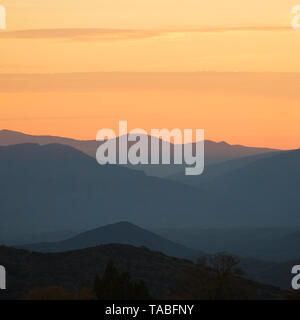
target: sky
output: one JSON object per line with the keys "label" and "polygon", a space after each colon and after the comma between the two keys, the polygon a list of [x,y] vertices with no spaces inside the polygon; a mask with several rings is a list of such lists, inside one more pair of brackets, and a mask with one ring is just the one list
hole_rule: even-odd
{"label": "sky", "polygon": [[94,139],[97,131],[104,127],[116,128],[119,120],[128,120],[130,127],[148,129],[155,128],[204,128],[208,139],[238,144],[284,148],[298,148],[300,139],[299,121],[300,117],[300,31],[291,29],[292,7],[297,4],[297,0],[212,0],[208,1],[194,0],[76,0],[0,0],[7,10],[7,30],[0,32],[0,127],[35,134],[50,134],[85,139]]}

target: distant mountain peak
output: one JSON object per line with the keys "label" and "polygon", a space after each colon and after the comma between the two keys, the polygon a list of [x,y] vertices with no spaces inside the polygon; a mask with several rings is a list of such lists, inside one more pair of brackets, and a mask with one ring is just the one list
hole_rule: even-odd
{"label": "distant mountain peak", "polygon": [[6,129],[2,129],[1,131],[0,129],[0,133],[11,134],[23,134],[23,133],[16,131],[14,131]]}
{"label": "distant mountain peak", "polygon": [[217,144],[222,145],[229,145],[227,146],[231,145],[225,141],[219,141],[221,142],[217,142]]}
{"label": "distant mountain peak", "polygon": [[124,226],[130,226],[137,227],[136,225],[128,221],[119,221],[121,222],[117,222],[113,224],[110,224],[110,226],[117,226],[115,225]]}
{"label": "distant mountain peak", "polygon": [[118,243],[119,244],[133,245],[139,247],[143,246],[153,250],[158,251],[171,256],[193,259],[202,254],[202,253],[171,241],[146,229],[144,229],[128,221],[121,221],[116,223],[110,224],[91,230],[81,233],[74,237],[63,241],[52,243],[42,243],[23,246],[33,251],[50,252],[55,252],[73,250],[98,246],[98,245]]}

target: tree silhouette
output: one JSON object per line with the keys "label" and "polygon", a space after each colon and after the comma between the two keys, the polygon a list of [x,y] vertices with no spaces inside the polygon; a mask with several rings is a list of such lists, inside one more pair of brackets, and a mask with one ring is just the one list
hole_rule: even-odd
{"label": "tree silhouette", "polygon": [[208,261],[208,266],[212,268],[213,270],[217,272],[217,274],[223,277],[230,276],[239,276],[244,274],[244,271],[239,267],[238,266],[240,262],[239,259],[231,255],[223,253],[217,253],[209,258]]}
{"label": "tree silhouette", "polygon": [[145,282],[141,280],[132,280],[130,272],[119,273],[112,260],[109,260],[107,264],[102,279],[98,276],[95,277],[94,286],[94,292],[98,300],[142,300],[151,299],[147,286]]}

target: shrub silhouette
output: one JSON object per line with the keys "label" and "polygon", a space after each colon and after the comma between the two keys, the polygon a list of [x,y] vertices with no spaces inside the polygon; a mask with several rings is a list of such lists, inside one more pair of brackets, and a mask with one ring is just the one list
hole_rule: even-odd
{"label": "shrub silhouette", "polygon": [[197,264],[191,265],[183,277],[177,278],[171,286],[170,294],[169,297],[173,299],[184,299],[217,300],[255,299],[258,297],[256,284],[240,277],[244,272],[238,267],[239,261],[238,259],[230,255],[221,253],[215,255],[202,257],[197,260]]}

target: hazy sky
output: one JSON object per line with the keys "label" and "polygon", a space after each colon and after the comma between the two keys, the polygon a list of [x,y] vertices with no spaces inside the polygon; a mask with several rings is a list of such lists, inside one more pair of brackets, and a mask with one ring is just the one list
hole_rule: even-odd
{"label": "hazy sky", "polygon": [[[153,128],[158,127],[205,128],[208,138],[244,144],[273,146],[286,148],[299,147],[300,91],[300,31],[291,29],[292,7],[298,2],[294,0],[212,0],[208,1],[194,0],[71,0],[0,0],[7,10],[7,31],[0,31],[0,75],[0,127],[35,133],[46,133],[85,138],[94,138],[97,131],[104,126],[112,126],[119,120],[126,119],[135,127]],[[117,72],[156,72],[155,76],[145,74],[133,76],[101,73],[87,74],[93,72]],[[187,72],[171,76],[157,72]],[[289,77],[274,72],[294,72]],[[46,76],[50,73],[65,73],[70,75]],[[196,76],[194,72],[215,71]],[[257,72],[255,76],[237,72]],[[38,79],[31,74],[45,74]],[[30,74],[18,77],[9,74]],[[83,78],[77,72],[87,72]]]}
{"label": "hazy sky", "polygon": [[[54,72],[93,71],[244,71],[300,71],[299,52],[300,48],[299,33],[291,29],[292,11],[295,0],[212,0],[208,1],[194,0],[75,0],[1,0],[7,9],[8,33],[0,33],[1,47],[1,72]],[[28,30],[21,32],[12,32],[17,30]]]}

